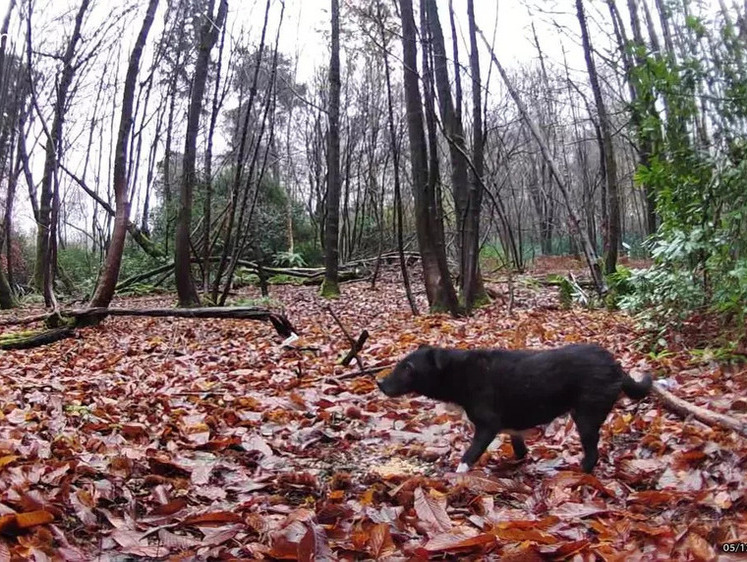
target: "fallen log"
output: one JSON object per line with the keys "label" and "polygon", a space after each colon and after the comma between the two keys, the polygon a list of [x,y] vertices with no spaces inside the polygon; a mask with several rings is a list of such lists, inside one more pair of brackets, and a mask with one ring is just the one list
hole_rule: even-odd
{"label": "fallen log", "polygon": [[20,318],[10,318],[0,321],[0,327],[8,326],[12,326],[23,325],[44,321],[50,317],[50,313],[37,314],[39,315]]}
{"label": "fallen log", "polygon": [[74,320],[71,325],[56,328],[39,333],[29,337],[9,338],[6,342],[0,342],[0,349],[25,349],[47,344],[68,337],[74,333],[75,328],[96,324],[108,316],[136,316],[159,317],[194,318],[235,319],[267,321],[271,323],[278,334],[285,339],[298,332],[285,315],[261,308],[253,307],[213,307],[211,308],[164,308],[142,309],[107,308],[92,308],[75,310],[59,311],[18,320],[18,324],[30,323],[36,321],[48,321],[54,317],[70,318]]}
{"label": "fallen log", "polygon": [[[312,285],[321,284],[325,272],[324,268],[283,268],[260,265],[255,262],[246,260],[238,260],[237,264],[248,271],[258,274],[260,269],[266,274],[273,276],[280,275],[302,279],[304,283]],[[120,292],[137,283],[143,282],[162,274],[167,274],[173,271],[174,265],[172,261],[148,271],[134,275],[118,283],[115,291]],[[358,278],[363,275],[354,264],[342,264],[339,272],[342,282]],[[194,258],[190,261],[194,264],[203,264],[204,260]],[[208,260],[212,263],[220,261],[221,257],[212,257]]]}
{"label": "fallen log", "polygon": [[667,409],[683,417],[687,417],[691,416],[700,421],[712,427],[722,427],[736,432],[747,438],[747,422],[742,421],[727,415],[711,411],[699,406],[690,403],[676,396],[658,384],[652,385],[652,392]]}
{"label": "fallen log", "polygon": [[68,327],[61,327],[43,331],[39,333],[28,336],[11,337],[7,337],[0,339],[0,350],[14,350],[29,349],[46,345],[62,340],[73,335],[75,329]]}

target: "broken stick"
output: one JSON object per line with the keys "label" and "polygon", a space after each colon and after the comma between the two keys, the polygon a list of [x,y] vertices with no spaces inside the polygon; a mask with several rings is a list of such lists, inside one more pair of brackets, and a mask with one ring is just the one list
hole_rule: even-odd
{"label": "broken stick", "polygon": [[668,391],[658,384],[653,384],[652,391],[664,405],[668,409],[681,416],[685,417],[692,416],[696,419],[710,426],[722,427],[736,432],[747,438],[747,423],[727,415],[711,411],[704,408],[687,402]]}
{"label": "broken stick", "polygon": [[330,305],[326,305],[326,309],[333,318],[344,334],[348,341],[350,346],[350,351],[343,361],[342,365],[348,365],[354,357],[360,370],[363,371],[364,367],[363,363],[359,355],[359,352],[369,335],[366,329],[362,332],[357,341],[353,338],[344,326],[341,321],[332,309]]}

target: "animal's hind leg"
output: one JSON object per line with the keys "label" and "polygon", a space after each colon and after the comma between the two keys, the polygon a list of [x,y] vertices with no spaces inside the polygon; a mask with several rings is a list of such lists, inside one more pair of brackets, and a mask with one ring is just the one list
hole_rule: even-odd
{"label": "animal's hind leg", "polygon": [[523,459],[526,455],[528,451],[526,446],[522,435],[518,433],[511,433],[510,436],[514,454],[517,459]]}
{"label": "animal's hind leg", "polygon": [[578,431],[584,452],[584,457],[581,464],[583,472],[591,473],[598,460],[598,451],[599,431],[603,422],[607,418],[608,411],[602,412],[596,410],[594,411],[575,411],[572,415]]}

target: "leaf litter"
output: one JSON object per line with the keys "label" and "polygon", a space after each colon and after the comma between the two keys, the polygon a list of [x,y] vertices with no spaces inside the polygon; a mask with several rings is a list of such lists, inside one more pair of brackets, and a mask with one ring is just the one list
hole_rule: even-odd
{"label": "leaf litter", "polygon": [[[294,349],[282,348],[278,337],[264,323],[227,320],[115,318],[48,347],[0,355],[0,560],[214,559],[233,558],[292,560],[408,560],[436,558],[527,560],[729,559],[719,545],[747,538],[744,440],[731,432],[676,417],[650,398],[636,404],[622,398],[603,426],[599,464],[593,476],[579,472],[580,445],[572,424],[565,418],[528,433],[528,460],[514,461],[509,440],[500,436],[470,474],[453,473],[470,437],[469,424],[459,410],[418,397],[389,400],[377,391],[374,378],[337,364],[350,348],[346,338],[326,311],[315,287],[275,286],[272,294],[302,333]],[[519,283],[510,317],[507,296],[496,284],[497,299],[470,318],[454,319],[444,315],[410,316],[400,281],[389,270],[374,291],[363,282],[344,284],[342,297],[331,305],[354,336],[366,328],[372,335],[361,353],[368,369],[389,365],[422,343],[458,347],[549,347],[590,340],[606,346],[635,377],[650,369],[685,399],[744,420],[747,371],[676,351],[654,360],[638,349],[639,335],[627,317],[605,311],[561,310],[551,289]],[[142,298],[127,304],[169,306],[168,298]],[[240,296],[256,297],[252,288]]]}

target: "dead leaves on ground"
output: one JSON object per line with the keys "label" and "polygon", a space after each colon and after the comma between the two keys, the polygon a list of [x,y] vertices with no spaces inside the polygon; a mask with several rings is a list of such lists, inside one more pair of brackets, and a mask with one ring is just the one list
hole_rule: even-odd
{"label": "dead leaves on ground", "polygon": [[[528,460],[515,462],[508,438],[499,438],[470,474],[452,473],[470,437],[468,425],[457,411],[421,398],[386,399],[377,392],[373,377],[336,378],[349,371],[335,363],[348,344],[311,287],[276,287],[274,297],[283,301],[307,344],[319,348],[318,354],[280,348],[265,324],[236,321],[110,319],[102,326],[46,348],[0,355],[0,560],[83,560],[122,557],[165,559],[252,558],[286,560],[370,559],[402,560],[453,557],[466,559],[541,560],[715,559],[722,543],[745,538],[745,444],[738,436],[664,413],[650,399],[638,405],[622,399],[603,429],[600,464],[594,476],[578,472],[580,448],[573,424],[563,419],[530,434]],[[390,280],[371,292],[364,283],[346,284],[343,298],[333,305],[353,332],[368,329],[372,336],[362,353],[369,367],[387,365],[421,343],[455,346],[551,346],[578,341],[596,341],[608,347],[635,376],[654,366],[688,399],[734,415],[744,415],[745,372],[673,354],[653,366],[635,347],[636,334],[625,319],[609,312],[561,311],[546,290],[519,289],[512,318],[500,300],[466,320],[437,315],[410,318],[401,285]]]}

